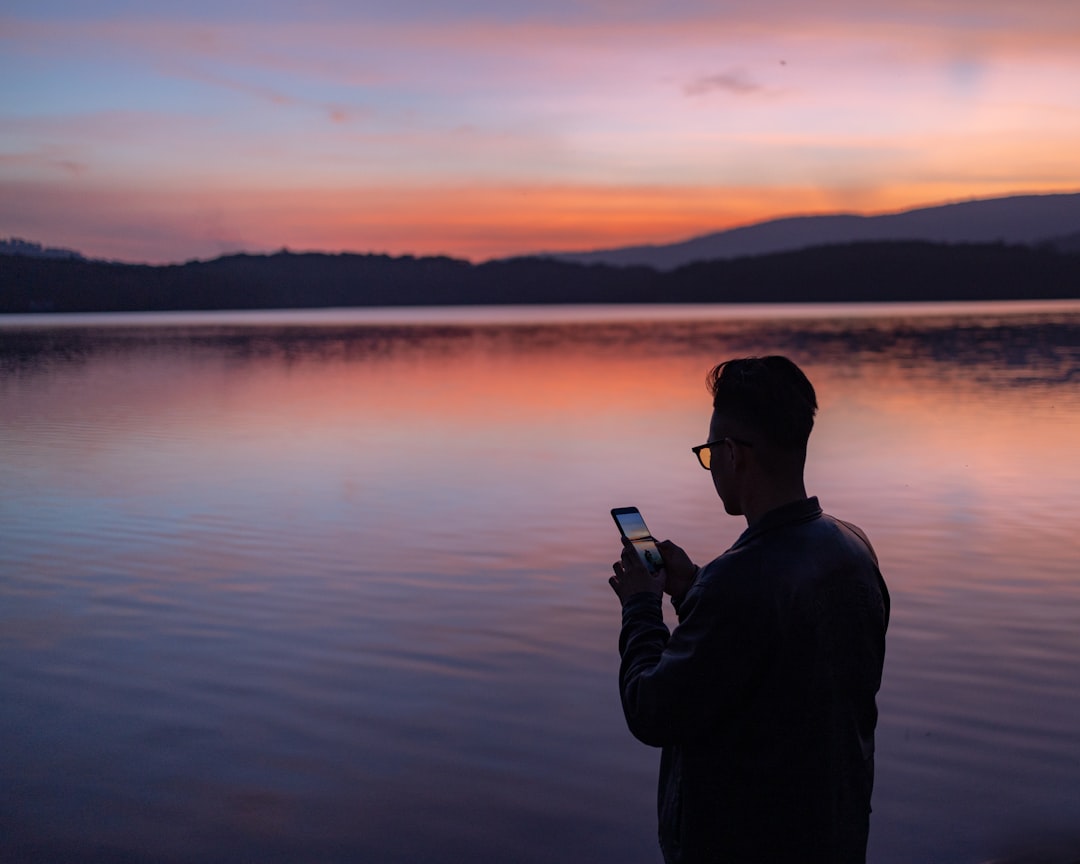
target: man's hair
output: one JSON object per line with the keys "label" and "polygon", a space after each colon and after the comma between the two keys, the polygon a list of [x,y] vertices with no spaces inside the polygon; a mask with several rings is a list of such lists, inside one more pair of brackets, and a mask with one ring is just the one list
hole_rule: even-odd
{"label": "man's hair", "polygon": [[795,363],[783,356],[774,355],[727,360],[710,370],[707,378],[714,409],[781,450],[805,452],[817,408],[816,394],[811,383]]}

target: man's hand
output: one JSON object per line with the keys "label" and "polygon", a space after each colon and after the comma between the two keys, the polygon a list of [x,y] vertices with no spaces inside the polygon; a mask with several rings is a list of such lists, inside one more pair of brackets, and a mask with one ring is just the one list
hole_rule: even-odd
{"label": "man's hand", "polygon": [[614,575],[609,578],[609,583],[623,604],[632,596],[639,593],[649,592],[662,595],[665,584],[665,573],[663,568],[656,574],[651,573],[641,560],[631,542],[624,537],[622,554],[619,561],[613,564]]}
{"label": "man's hand", "polygon": [[699,569],[689,558],[685,551],[669,540],[665,540],[658,543],[658,547],[664,562],[664,569],[666,576],[664,589],[672,598],[675,603],[680,603],[696,578]]}

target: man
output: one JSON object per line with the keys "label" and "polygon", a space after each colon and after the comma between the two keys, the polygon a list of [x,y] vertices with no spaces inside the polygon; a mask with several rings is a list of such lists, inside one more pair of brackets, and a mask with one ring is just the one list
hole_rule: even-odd
{"label": "man", "polygon": [[[807,442],[817,407],[815,390],[800,369],[785,357],[771,356],[726,361],[708,375],[714,406],[707,443],[692,449],[711,478],[728,514],[745,516],[749,527],[728,551],[700,569],[671,541],[659,543],[664,569],[651,575],[627,541],[610,582],[622,603],[620,688],[625,716],[631,732],[645,744],[662,747],[658,802],[660,843],[667,864],[700,862],[834,864],[865,861],[873,772],[874,736],[890,599],[868,539],[858,528],[822,513],[816,498],[807,498],[803,478]],[[669,593],[680,623],[670,635],[662,620],[662,593]]]}

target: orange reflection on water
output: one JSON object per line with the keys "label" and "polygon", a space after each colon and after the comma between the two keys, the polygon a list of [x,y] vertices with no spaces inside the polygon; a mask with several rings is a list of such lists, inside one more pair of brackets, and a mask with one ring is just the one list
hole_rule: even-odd
{"label": "orange reflection on water", "polygon": [[[338,546],[378,535],[409,551],[408,561],[382,562],[412,569],[468,571],[478,566],[552,568],[592,555],[604,561],[614,536],[607,511],[611,506],[640,505],[655,533],[686,543],[696,557],[712,556],[741,529],[740,522],[723,516],[708,479],[688,451],[706,438],[711,404],[703,380],[712,364],[729,356],[780,351],[801,361],[817,388],[821,410],[809,453],[808,486],[831,511],[861,523],[887,551],[903,556],[916,547],[909,539],[954,532],[1006,560],[1039,555],[1048,542],[1080,553],[1075,541],[1042,517],[1049,510],[1078,512],[1080,416],[1072,389],[1052,381],[1018,386],[1014,371],[956,364],[907,348],[893,355],[829,341],[845,328],[836,322],[779,325],[689,321],[619,322],[593,325],[406,327],[241,332],[192,344],[130,341],[127,349],[95,356],[85,365],[18,390],[20,408],[5,434],[27,446],[51,430],[66,429],[64,446],[51,456],[51,470],[95,494],[146,494],[182,478],[208,524],[241,499],[291,489],[274,509],[282,523],[317,518]],[[906,578],[933,584],[941,574],[914,566]]]}

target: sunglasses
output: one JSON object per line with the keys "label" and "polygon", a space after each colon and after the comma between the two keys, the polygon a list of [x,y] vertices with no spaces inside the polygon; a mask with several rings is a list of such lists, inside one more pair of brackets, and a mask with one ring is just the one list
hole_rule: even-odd
{"label": "sunglasses", "polygon": [[752,443],[741,439],[730,436],[723,437],[691,448],[702,467],[708,471],[711,467],[711,460],[712,448],[726,441],[731,441],[742,446],[748,447],[753,447]]}

